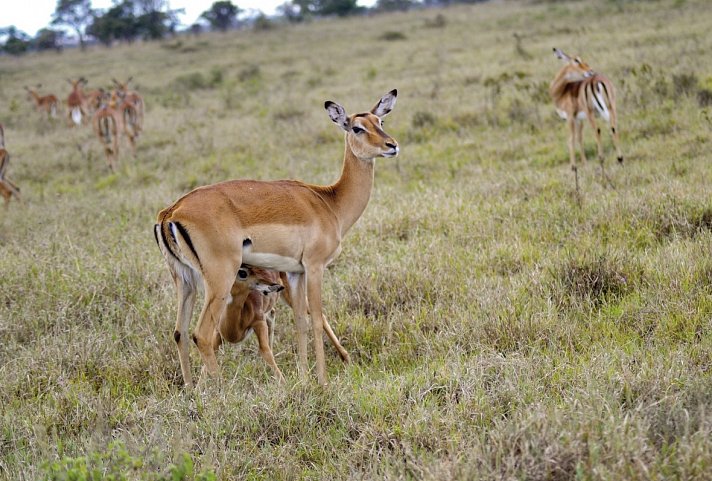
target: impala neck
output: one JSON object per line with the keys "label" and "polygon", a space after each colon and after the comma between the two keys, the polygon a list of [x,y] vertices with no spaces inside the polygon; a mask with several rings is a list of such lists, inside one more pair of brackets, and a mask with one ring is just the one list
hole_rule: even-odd
{"label": "impala neck", "polygon": [[554,101],[558,101],[565,93],[568,85],[573,82],[567,80],[568,68],[564,67],[558,73],[550,85],[550,94],[554,100]]}
{"label": "impala neck", "polygon": [[358,159],[351,149],[347,137],[345,141],[344,163],[341,175],[338,181],[331,186],[334,202],[334,209],[340,221],[342,237],[350,229],[363,213],[369,201],[373,186],[375,159]]}

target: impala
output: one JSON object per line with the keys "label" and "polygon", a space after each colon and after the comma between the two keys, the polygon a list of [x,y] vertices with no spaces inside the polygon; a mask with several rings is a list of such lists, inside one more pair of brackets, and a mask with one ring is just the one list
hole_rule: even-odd
{"label": "impala", "polygon": [[77,126],[81,125],[86,115],[86,107],[84,95],[82,89],[87,82],[87,80],[82,77],[76,80],[66,79],[72,86],[72,90],[67,99],[68,112],[67,113],[69,124],[72,125],[72,123]]}
{"label": "impala", "polygon": [[120,94],[124,101],[134,106],[136,111],[136,123],[140,131],[141,127],[142,129],[144,114],[144,100],[137,92],[128,89],[128,85],[131,81],[133,77],[129,77],[126,82],[120,82],[115,79],[112,79],[116,87],[116,91]]}
{"label": "impala", "polygon": [[95,112],[92,119],[93,129],[98,139],[102,143],[109,168],[113,171],[115,166],[115,161],[119,154],[118,133],[121,123],[121,116],[116,107],[114,100],[106,94],[101,105]]}
{"label": "impala", "polygon": [[115,91],[111,94],[113,102],[121,120],[120,126],[120,130],[128,140],[132,154],[135,158],[136,152],[136,140],[141,132],[141,123],[139,119],[138,110],[133,102],[127,101],[125,97],[119,91]]}
{"label": "impala", "polygon": [[[284,378],[275,361],[272,349],[272,344],[274,329],[274,309],[279,296],[278,292],[284,289],[280,281],[279,272],[243,265],[238,269],[236,279],[232,286],[230,293],[230,301],[227,306],[225,314],[219,323],[218,327],[213,336],[213,348],[216,352],[223,340],[232,343],[241,342],[250,331],[254,331],[258,341],[260,355],[272,369],[275,377],[282,382]],[[182,367],[182,371],[186,372],[189,366]],[[184,344],[186,350],[188,345]],[[187,358],[187,355],[180,358]]]}
{"label": "impala", "polygon": [[7,178],[6,173],[9,162],[9,153],[6,151],[4,141],[4,130],[2,124],[0,124],[0,195],[2,195],[5,200],[5,208],[9,205],[10,198],[14,195],[16,199],[20,200],[20,192],[16,185]]}
{"label": "impala", "polygon": [[588,119],[596,139],[602,178],[606,178],[612,186],[610,179],[606,176],[604,168],[604,158],[601,140],[601,132],[596,123],[595,116],[598,115],[609,123],[619,163],[624,162],[619,145],[619,135],[617,131],[617,118],[614,88],[610,80],[595,71],[578,57],[572,58],[559,49],[554,48],[554,53],[557,58],[564,61],[565,65],[561,68],[550,85],[550,93],[558,113],[561,117],[567,121],[569,132],[568,144],[571,167],[574,173],[577,193],[579,189],[575,150],[575,145],[578,140],[582,162],[586,162],[583,139],[583,129],[584,121]]}
{"label": "impala", "polygon": [[334,184],[323,186],[292,180],[267,181],[233,180],[197,188],[158,213],[154,234],[172,275],[178,293],[178,314],[174,335],[186,384],[192,385],[189,368],[187,331],[196,298],[196,286],[202,278],[205,294],[204,303],[193,337],[209,375],[214,376],[219,372],[211,342],[213,333],[223,316],[237,272],[242,263],[285,272],[297,328],[299,372],[304,378],[308,370],[307,339],[307,313],[311,314],[317,377],[322,386],[327,382],[322,334],[325,329],[334,343],[340,344],[323,314],[322,299],[322,281],[325,269],[339,254],[343,237],[360,217],[368,204],[373,186],[375,157],[394,157],[400,152],[397,142],[382,129],[382,118],[392,110],[396,102],[397,90],[391,90],[369,111],[348,116],[342,105],[327,100],[325,107],[332,121],[345,131],[344,159],[340,178]]}
{"label": "impala", "polygon": [[58,100],[56,96],[52,94],[49,94],[44,96],[40,96],[37,89],[41,88],[41,84],[38,84],[34,90],[26,86],[24,88],[28,93],[34,102],[36,110],[41,112],[45,112],[48,117],[52,118],[56,117],[57,111]]}

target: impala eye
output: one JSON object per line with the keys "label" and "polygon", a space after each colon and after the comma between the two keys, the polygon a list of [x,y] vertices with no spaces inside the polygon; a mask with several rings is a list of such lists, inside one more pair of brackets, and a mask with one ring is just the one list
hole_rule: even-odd
{"label": "impala eye", "polygon": [[352,129],[353,133],[358,134],[363,133],[365,130],[362,128],[354,126]]}
{"label": "impala eye", "polygon": [[246,269],[242,268],[241,267],[238,271],[237,275],[239,279],[243,280],[247,279],[248,275],[248,273]]}

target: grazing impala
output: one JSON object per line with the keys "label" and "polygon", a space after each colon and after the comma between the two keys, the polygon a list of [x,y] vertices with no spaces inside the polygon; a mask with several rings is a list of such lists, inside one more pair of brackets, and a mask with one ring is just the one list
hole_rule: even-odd
{"label": "grazing impala", "polygon": [[14,195],[16,199],[20,200],[20,192],[18,187],[5,175],[9,164],[9,153],[6,151],[4,141],[4,129],[1,123],[0,125],[0,194],[5,200],[5,208],[9,205],[10,198]]}
{"label": "grazing impala", "polygon": [[38,84],[35,89],[30,88],[26,86],[24,87],[34,102],[36,110],[40,112],[45,112],[50,119],[56,117],[57,112],[58,100],[56,96],[52,94],[49,94],[44,96],[40,96],[37,89],[41,88],[41,84]]}
{"label": "grazing impala", "polygon": [[[278,272],[244,265],[238,269],[236,279],[231,288],[229,301],[225,313],[213,335],[213,348],[216,352],[223,340],[233,343],[241,342],[250,331],[254,331],[258,341],[260,355],[272,369],[275,376],[279,381],[284,381],[284,377],[276,364],[272,350],[272,344],[274,328],[274,309],[279,296],[278,292],[284,289]],[[184,374],[189,371],[189,366],[181,366]],[[181,359],[187,359],[187,353]],[[186,350],[188,345],[184,344]]]}
{"label": "grazing impala", "polygon": [[612,83],[604,76],[596,72],[578,57],[572,58],[559,49],[553,48],[556,57],[564,61],[565,65],[561,68],[550,85],[550,93],[559,115],[566,120],[569,130],[569,138],[568,143],[571,167],[575,174],[576,188],[577,194],[579,190],[575,150],[575,145],[578,140],[582,162],[586,161],[583,139],[583,123],[587,118],[592,128],[597,142],[598,155],[601,167],[601,175],[611,182],[605,174],[603,153],[600,128],[596,125],[595,116],[599,115],[610,124],[613,141],[617,154],[618,161],[622,164],[623,158],[619,145],[619,137],[617,129],[617,118],[615,98],[615,93]]}
{"label": "grazing impala", "polygon": [[82,77],[76,80],[66,79],[72,86],[72,90],[67,99],[68,112],[67,113],[69,124],[73,124],[79,126],[82,124],[87,114],[85,100],[83,90],[83,86],[88,82]]}
{"label": "grazing impala", "polygon": [[242,263],[287,272],[287,286],[297,324],[299,368],[302,377],[306,376],[308,369],[307,340],[307,312],[312,318],[317,377],[320,384],[327,382],[322,334],[324,330],[339,344],[322,311],[322,281],[325,268],[339,254],[343,237],[364,212],[373,189],[375,157],[394,157],[400,152],[397,142],[382,129],[382,118],[391,112],[396,102],[397,90],[391,90],[370,111],[351,115],[339,104],[327,100],[325,107],[332,121],[346,132],[342,174],[334,184],[323,186],[292,180],[268,181],[236,180],[200,187],[190,192],[159,213],[154,233],[176,285],[178,297],[178,315],[174,334],[186,384],[191,385],[187,344],[188,327],[195,302],[198,282],[202,279],[205,292],[204,304],[193,337],[209,375],[216,376],[218,369],[212,345],[213,333],[223,316],[237,272]]}
{"label": "grazing impala", "polygon": [[105,95],[100,108],[96,110],[93,116],[92,121],[94,131],[97,137],[103,145],[109,168],[113,171],[115,166],[115,160],[117,159],[119,151],[118,137],[118,133],[121,123],[121,116],[115,105],[114,99],[107,95]]}

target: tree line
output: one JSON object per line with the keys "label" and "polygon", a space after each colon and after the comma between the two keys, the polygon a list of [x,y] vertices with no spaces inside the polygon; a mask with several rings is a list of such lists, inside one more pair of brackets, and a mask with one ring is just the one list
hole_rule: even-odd
{"label": "tree line", "polygon": [[[13,26],[0,28],[0,38],[6,38],[0,46],[0,51],[12,55],[19,55],[34,50],[61,50],[67,39],[67,29],[76,36],[79,46],[84,49],[89,40],[109,46],[117,42],[131,43],[137,40],[156,40],[175,34],[181,24],[177,17],[185,10],[169,8],[167,0],[117,0],[109,9],[93,9],[90,0],[58,0],[50,25],[41,29],[32,37]],[[357,0],[289,0],[278,7],[275,21],[301,22],[312,17],[343,16],[373,12],[404,10],[426,6],[434,6],[458,3],[476,3],[484,0],[378,0],[373,8],[368,8],[357,5]],[[213,3],[209,9],[202,13],[198,21],[189,27],[190,32],[198,33],[205,29],[224,31],[247,23],[262,28],[269,26],[271,21],[262,12],[245,12],[229,0],[218,0]],[[241,22],[237,20],[245,13],[249,16]]]}

